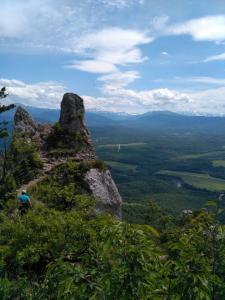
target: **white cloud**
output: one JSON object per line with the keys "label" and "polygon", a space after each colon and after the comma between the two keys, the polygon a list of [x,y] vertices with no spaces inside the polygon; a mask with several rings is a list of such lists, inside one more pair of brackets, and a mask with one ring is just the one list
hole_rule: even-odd
{"label": "white cloud", "polygon": [[84,56],[88,56],[88,60],[78,60],[72,63],[69,67],[76,68],[85,71],[95,73],[108,73],[115,72],[118,66],[125,66],[131,64],[135,64],[140,63],[147,59],[146,57],[143,57],[141,51],[138,47],[141,45],[149,43],[153,40],[147,33],[135,30],[124,29],[116,27],[112,28],[106,28],[102,30],[84,35],[73,44],[75,44],[72,50],[76,53],[82,54]]}
{"label": "white cloud", "polygon": [[203,61],[203,62],[207,62],[216,61],[225,60],[225,53],[220,53],[222,54],[211,56],[210,56]]}
{"label": "white cloud", "polygon": [[113,72],[117,70],[116,66],[112,63],[104,61],[99,60],[95,59],[97,60],[76,61],[68,66],[67,67],[67,68],[76,69],[86,72],[95,73],[109,73]]}
{"label": "white cloud", "polygon": [[160,53],[160,54],[165,56],[169,56],[168,52],[164,52],[166,51]]}
{"label": "white cloud", "polygon": [[[199,83],[210,86],[211,85],[218,85],[225,86],[225,78],[212,77],[206,76],[195,76],[191,77],[176,77],[173,79],[167,81],[171,81],[169,82],[183,83],[181,84],[189,82],[194,83]],[[161,79],[160,80],[156,80],[154,81],[158,82],[156,81],[161,82],[164,80]]]}
{"label": "white cloud", "polygon": [[126,51],[140,44],[148,43],[152,41],[152,38],[148,37],[146,33],[142,31],[124,29],[117,27],[113,27],[109,28],[106,28],[102,30],[85,35],[79,40],[77,45],[75,45],[75,49],[81,50],[90,49],[117,50],[121,48]]}
{"label": "white cloud", "polygon": [[225,102],[224,104],[225,87],[221,87],[223,88],[211,89],[199,92],[182,92],[165,88],[138,92],[125,89],[120,89],[108,91],[108,94],[102,97],[96,97],[84,96],[86,107],[90,109],[117,112],[124,112],[134,114],[139,114],[151,111],[162,111],[166,110],[181,113],[203,115],[225,116]]}
{"label": "white cloud", "polygon": [[134,4],[143,4],[144,2],[144,0],[96,0],[99,2],[105,5],[118,8],[118,9],[122,9],[126,7],[130,6]]}
{"label": "white cloud", "polygon": [[185,111],[185,107],[191,104],[189,103],[192,101],[188,94],[182,93],[178,91],[172,90],[166,88],[160,89],[156,89],[138,92],[133,90],[121,88],[112,88],[109,86],[105,86],[104,91],[103,89],[104,95],[103,97],[92,97],[84,96],[84,99],[88,99],[87,106],[89,108],[112,111],[117,112],[124,112],[128,113],[137,114],[143,113],[148,111],[159,110],[169,110],[174,111],[181,112]]}
{"label": "white cloud", "polygon": [[169,26],[165,29],[165,34],[179,35],[184,34],[191,35],[195,41],[215,41],[220,42],[225,40],[225,15],[215,15],[213,16],[208,16],[196,19],[194,19],[181,23],[174,24]]}
{"label": "white cloud", "polygon": [[42,82],[31,84],[27,84],[21,81],[15,80],[4,79],[0,79],[0,86],[6,86],[9,94],[7,101],[12,102],[38,107],[53,108],[58,108],[60,102],[65,91],[65,87],[59,83],[51,81],[46,82]]}
{"label": "white cloud", "polygon": [[[225,105],[224,101],[225,91],[225,87],[210,89],[198,92],[185,92],[164,88],[141,91],[136,91],[120,87],[112,89],[106,86],[102,97],[95,97],[88,95],[80,95],[84,98],[85,106],[88,109],[100,110],[105,111],[124,112],[134,114],[138,114],[150,111],[159,110],[167,110],[176,112],[203,115],[225,115]],[[58,108],[65,90],[64,86],[56,82],[44,82],[29,84],[18,80],[0,79],[0,86],[6,85],[9,92],[8,101],[11,102],[38,107],[53,108]],[[105,75],[110,76],[116,81],[121,76],[122,80],[126,81],[128,77],[132,80],[132,74],[117,74],[111,75]],[[107,81],[109,78],[103,78],[103,81]]]}
{"label": "white cloud", "polygon": [[98,78],[98,81],[104,82],[104,86],[110,86],[117,89],[118,88],[125,87],[140,77],[139,73],[135,71],[131,71],[121,72],[118,71],[118,72],[113,73],[102,76]]}
{"label": "white cloud", "polygon": [[218,88],[210,89],[198,92],[190,93],[190,97],[194,100],[192,106],[188,109],[192,112],[196,114],[206,115],[225,116],[225,104],[224,100],[225,96],[225,87],[222,87]]}

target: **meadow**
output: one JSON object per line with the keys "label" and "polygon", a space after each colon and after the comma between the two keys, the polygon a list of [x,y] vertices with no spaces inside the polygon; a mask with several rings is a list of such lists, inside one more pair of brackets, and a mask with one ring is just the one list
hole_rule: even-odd
{"label": "meadow", "polygon": [[181,178],[183,182],[197,189],[201,189],[211,191],[220,192],[224,192],[225,190],[225,180],[223,179],[213,177],[207,174],[196,173],[186,172],[180,172],[164,170],[160,170],[157,174]]}

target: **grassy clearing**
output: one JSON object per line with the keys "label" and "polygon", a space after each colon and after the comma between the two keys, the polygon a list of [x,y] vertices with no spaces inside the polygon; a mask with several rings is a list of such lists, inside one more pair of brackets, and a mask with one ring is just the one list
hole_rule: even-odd
{"label": "grassy clearing", "polygon": [[214,160],[212,161],[213,167],[225,167],[225,160]]}
{"label": "grassy clearing", "polygon": [[118,148],[119,145],[120,145],[121,149],[123,147],[137,147],[142,146],[148,144],[146,143],[138,142],[140,143],[132,143],[122,144],[110,144],[98,145],[99,148]]}
{"label": "grassy clearing", "polygon": [[183,155],[177,156],[173,158],[172,159],[172,160],[177,161],[188,160],[202,158],[212,157],[216,157],[221,155],[225,155],[225,151],[223,150],[217,150],[219,151],[215,151],[203,153],[197,154]]}
{"label": "grassy clearing", "polygon": [[195,188],[202,189],[210,191],[222,192],[225,191],[225,180],[218,178],[213,177],[207,174],[196,173],[186,172],[181,172],[165,170],[161,170],[157,174],[169,176],[178,177],[183,180],[183,182],[187,183]]}
{"label": "grassy clearing", "polygon": [[187,209],[194,210],[198,210],[202,208],[204,206],[208,199],[208,197],[199,196],[199,194],[195,196],[193,194],[183,193],[177,194],[179,193],[166,193],[168,194],[163,193],[160,193],[156,194],[152,194],[151,196],[152,200],[156,201],[161,207],[167,211],[172,214],[176,214],[182,212],[182,211]]}
{"label": "grassy clearing", "polygon": [[130,171],[135,172],[137,168],[137,165],[127,164],[128,163],[123,163],[112,161],[106,161],[106,164],[112,168],[117,170],[120,171]]}

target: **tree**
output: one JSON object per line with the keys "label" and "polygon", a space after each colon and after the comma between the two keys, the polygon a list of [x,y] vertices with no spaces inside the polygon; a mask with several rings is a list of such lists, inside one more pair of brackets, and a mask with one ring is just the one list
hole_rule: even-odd
{"label": "tree", "polygon": [[[8,189],[6,182],[9,183],[14,186],[14,182],[9,174],[9,160],[6,142],[4,142],[0,144],[0,187],[1,185],[0,192],[0,198],[2,198],[2,195],[5,194]],[[7,137],[8,137],[7,126],[8,122],[4,121],[0,122],[0,141]],[[0,104],[0,114],[1,114],[14,108],[15,106],[14,104],[6,105],[4,105]],[[7,93],[6,87],[2,87],[0,91],[0,99],[5,99],[8,95],[8,91]]]}
{"label": "tree", "polygon": [[[0,114],[5,112],[14,108],[15,106],[14,104],[6,105],[4,105],[0,104]],[[0,91],[0,99],[3,99],[7,97],[8,95],[8,91],[7,93],[6,87],[2,87]],[[5,137],[8,136],[7,131],[5,127],[1,128],[0,129],[0,139]],[[0,125],[2,125],[6,126],[7,124],[8,123],[4,121],[0,123]]]}

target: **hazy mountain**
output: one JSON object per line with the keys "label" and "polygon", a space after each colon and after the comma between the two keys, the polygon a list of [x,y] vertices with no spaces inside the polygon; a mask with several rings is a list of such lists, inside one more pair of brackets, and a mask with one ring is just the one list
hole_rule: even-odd
{"label": "hazy mountain", "polygon": [[[206,131],[212,132],[225,131],[225,117],[199,116],[189,116],[166,111],[160,111],[150,112],[139,115],[132,115],[109,112],[87,111],[86,116],[86,122],[89,127],[97,127],[118,126],[140,129],[174,130],[185,131]],[[53,123],[58,121],[60,113],[60,110],[31,107],[26,107],[26,109],[32,116],[36,122],[47,123]],[[1,121],[3,120],[12,121],[15,109],[1,115]]]}

